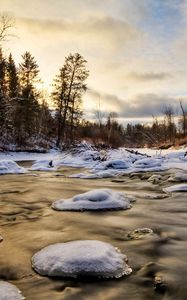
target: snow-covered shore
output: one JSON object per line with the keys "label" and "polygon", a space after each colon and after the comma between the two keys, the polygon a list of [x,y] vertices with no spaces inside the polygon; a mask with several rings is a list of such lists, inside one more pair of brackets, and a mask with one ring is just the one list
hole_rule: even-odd
{"label": "snow-covered shore", "polygon": [[[102,150],[98,150],[86,143],[83,143],[72,151],[60,152],[53,150],[47,153],[8,152],[0,153],[0,162],[13,161],[19,163],[19,161],[33,161],[33,164],[29,171],[57,171],[60,167],[65,166],[83,168],[85,168],[85,172],[71,175],[72,177],[77,178],[89,179],[111,177],[138,172],[157,172],[172,169],[187,170],[187,152],[185,149],[175,150],[165,150],[139,149],[125,149],[125,148]],[[8,170],[3,173],[3,169],[0,168],[0,174],[10,173],[17,173],[15,167],[14,171],[6,169]]]}

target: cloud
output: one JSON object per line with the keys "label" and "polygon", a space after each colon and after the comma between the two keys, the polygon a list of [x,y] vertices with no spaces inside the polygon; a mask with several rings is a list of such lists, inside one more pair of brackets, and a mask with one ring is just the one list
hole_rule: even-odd
{"label": "cloud", "polygon": [[[163,115],[164,107],[172,105],[174,110],[176,114],[180,111],[179,104],[179,98],[174,96],[160,95],[155,94],[151,93],[145,94],[136,94],[133,98],[129,99],[122,99],[114,95],[105,94],[101,94],[94,90],[90,90],[86,96],[87,99],[91,98],[94,103],[97,104],[96,109],[98,108],[98,103],[100,104],[99,109],[107,115],[108,113],[113,111],[117,113],[119,118],[126,119],[124,118],[130,119],[134,119],[149,118],[154,115],[154,116],[158,116]],[[187,108],[187,96],[182,96],[183,106]],[[90,109],[87,106],[86,111],[90,113],[94,111],[94,108]]]}
{"label": "cloud", "polygon": [[61,39],[68,36],[71,41],[85,39],[85,47],[87,43],[88,45],[94,41],[102,43],[107,43],[112,47],[117,47],[120,45],[125,44],[126,41],[133,41],[137,39],[139,35],[139,31],[133,26],[122,20],[116,19],[112,17],[106,16],[104,17],[92,17],[86,20],[80,20],[75,21],[70,19],[54,20],[50,20],[22,18],[17,18],[18,25],[27,29],[30,34],[42,35],[42,37],[49,37],[56,38],[57,36]]}
{"label": "cloud", "polygon": [[[88,90],[85,96],[85,101],[89,100],[89,104],[87,108],[86,106],[87,111],[95,111],[99,109],[99,110],[107,112],[117,112],[117,113],[124,109],[124,101],[115,95],[107,94],[98,92],[98,91],[92,89],[88,89]],[[91,106],[91,110],[90,108]]]}
{"label": "cloud", "polygon": [[142,73],[141,73],[132,72],[127,75],[127,78],[132,79],[138,81],[155,81],[155,80],[157,81],[169,79],[173,77],[170,73],[163,72],[157,73],[152,72]]}

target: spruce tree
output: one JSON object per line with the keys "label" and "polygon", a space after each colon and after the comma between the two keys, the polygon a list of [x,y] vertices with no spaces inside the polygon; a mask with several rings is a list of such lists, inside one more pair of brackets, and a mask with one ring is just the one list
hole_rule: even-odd
{"label": "spruce tree", "polygon": [[19,89],[20,91],[19,85],[18,72],[15,63],[13,59],[12,54],[10,54],[7,63],[6,68],[7,88],[7,101],[6,122],[6,127],[8,132],[11,136],[11,138],[16,142],[16,138],[18,131],[19,133],[19,128],[17,128],[17,119],[18,121],[20,117],[19,114]]}
{"label": "spruce tree", "polygon": [[1,135],[4,129],[5,122],[6,116],[6,75],[6,61],[4,57],[3,56],[2,50],[0,47],[0,129]]}
{"label": "spruce tree", "polygon": [[18,72],[13,58],[11,52],[8,58],[7,67],[7,83],[8,87],[7,89],[8,97],[11,99],[17,98],[19,94],[19,85]]}
{"label": "spruce tree", "polygon": [[39,73],[39,69],[37,64],[33,56],[27,51],[22,57],[23,60],[21,64],[20,62],[19,69],[20,91],[20,109],[21,113],[20,116],[22,125],[21,130],[22,137],[20,141],[22,143],[24,139],[29,137],[37,132],[37,119],[39,115],[40,107],[38,101],[39,94],[36,88],[36,85],[39,81],[38,75]]}

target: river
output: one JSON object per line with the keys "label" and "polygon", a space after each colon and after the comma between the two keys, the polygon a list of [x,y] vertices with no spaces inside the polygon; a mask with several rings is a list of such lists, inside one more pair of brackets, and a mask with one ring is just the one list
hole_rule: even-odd
{"label": "river", "polygon": [[[107,179],[87,180],[69,178],[65,176],[82,170],[65,167],[58,172],[35,172],[36,176],[30,174],[18,175],[8,175],[0,176],[0,220],[1,228],[0,233],[4,239],[0,244],[0,277],[14,284],[20,289],[27,300],[60,300],[64,299],[71,300],[150,300],[187,300],[187,288],[186,281],[187,275],[187,262],[186,258],[187,246],[187,216],[186,193],[175,193],[166,197],[161,188],[169,185],[165,179],[159,184],[153,184],[147,181],[147,175],[127,176],[121,177],[120,180]],[[97,240],[105,241],[117,247],[126,254],[133,271],[131,275],[120,279],[104,280],[67,280],[58,278],[54,279],[43,277],[34,272],[31,266],[31,256],[42,248],[52,243],[63,242],[80,239]],[[136,200],[131,209],[123,211],[89,212],[62,212],[51,210],[52,201],[62,198],[69,198],[76,194],[96,188],[111,188],[117,191],[122,191],[134,196]],[[152,228],[155,235],[147,238],[137,239],[129,239],[127,233],[137,228]],[[163,174],[167,180],[169,171]]]}

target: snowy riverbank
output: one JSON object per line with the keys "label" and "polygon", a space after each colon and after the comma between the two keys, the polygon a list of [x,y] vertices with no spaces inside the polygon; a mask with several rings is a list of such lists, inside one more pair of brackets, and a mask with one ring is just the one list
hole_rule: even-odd
{"label": "snowy riverbank", "polygon": [[82,143],[76,148],[70,151],[60,152],[53,150],[47,153],[8,152],[0,153],[0,173],[2,174],[13,173],[20,173],[19,166],[17,167],[18,172],[16,172],[16,168],[15,165],[12,171],[11,167],[12,165],[10,161],[18,162],[18,166],[20,161],[33,161],[31,168],[25,170],[25,172],[32,171],[56,171],[63,166],[85,168],[85,172],[74,174],[71,177],[87,179],[113,177],[126,174],[141,172],[157,172],[172,169],[187,170],[187,157],[185,149],[175,150],[166,150],[138,149],[127,149],[123,148],[103,150],[98,150],[86,143]]}

